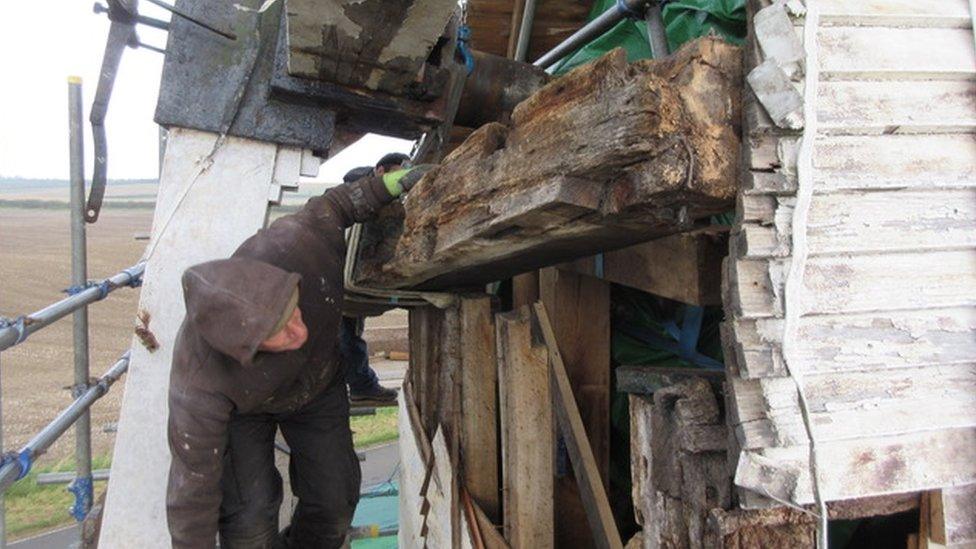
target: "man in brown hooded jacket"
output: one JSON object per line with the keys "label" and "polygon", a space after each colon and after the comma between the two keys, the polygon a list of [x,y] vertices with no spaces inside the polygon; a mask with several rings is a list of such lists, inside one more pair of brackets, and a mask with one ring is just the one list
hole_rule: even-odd
{"label": "man in brown hooded jacket", "polygon": [[[213,548],[218,530],[222,549],[275,547],[328,548],[342,545],[359,497],[360,473],[348,423],[349,408],[337,344],[343,304],[344,228],[365,220],[419,179],[427,166],[340,185],[311,200],[297,213],[282,217],[244,242],[229,259],[208,262],[187,269],[182,280],[187,314],[176,340],[170,384],[168,437],[172,456],[167,495],[167,518],[174,548]],[[289,470],[292,488],[299,501],[288,530],[279,536],[278,513],[282,497],[281,479],[274,466],[274,436],[279,426],[291,450]]]}

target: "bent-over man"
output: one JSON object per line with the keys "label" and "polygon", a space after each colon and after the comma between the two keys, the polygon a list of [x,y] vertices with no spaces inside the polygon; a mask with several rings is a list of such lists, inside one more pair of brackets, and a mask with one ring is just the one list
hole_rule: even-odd
{"label": "bent-over man", "polygon": [[[371,216],[383,205],[411,187],[428,167],[418,167],[344,184],[308,201],[300,211],[279,219],[244,242],[229,259],[207,262],[187,269],[182,280],[187,315],[177,337],[170,382],[168,435],[172,457],[167,496],[167,513],[173,548],[213,548],[218,531],[223,549],[276,547],[329,548],[342,546],[359,497],[360,469],[353,447],[348,418],[349,406],[338,348],[338,333],[343,303],[344,229]],[[274,465],[274,437],[279,426],[291,451],[289,469],[292,490],[299,499],[289,529],[278,535],[278,514],[282,496],[281,479]]]}

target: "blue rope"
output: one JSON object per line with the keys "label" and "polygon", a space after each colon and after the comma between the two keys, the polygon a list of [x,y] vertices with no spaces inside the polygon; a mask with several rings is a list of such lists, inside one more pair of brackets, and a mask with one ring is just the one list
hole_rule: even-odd
{"label": "blue rope", "polygon": [[92,506],[93,496],[93,477],[90,475],[86,477],[76,477],[66,489],[76,497],[74,503],[70,509],[70,514],[74,517],[76,521],[81,522],[86,518]]}
{"label": "blue rope", "polygon": [[19,344],[26,340],[29,335],[26,330],[26,324],[27,316],[22,315],[14,319],[10,319],[5,317],[0,317],[0,329],[13,328],[17,331],[18,336],[13,345]]}
{"label": "blue rope", "polygon": [[474,69],[474,59],[469,47],[469,42],[471,33],[470,28],[466,25],[461,25],[458,30],[456,49],[463,59],[468,74],[470,75]]}
{"label": "blue rope", "polygon": [[603,279],[604,277],[605,263],[604,258],[604,254],[600,253],[594,257],[594,274],[596,278]]}
{"label": "blue rope", "polygon": [[4,454],[0,460],[0,468],[9,464],[14,463],[18,466],[19,473],[15,480],[20,480],[27,476],[27,475],[31,469],[33,461],[31,455],[33,451],[29,448],[25,448],[18,453],[16,452],[8,452]]}

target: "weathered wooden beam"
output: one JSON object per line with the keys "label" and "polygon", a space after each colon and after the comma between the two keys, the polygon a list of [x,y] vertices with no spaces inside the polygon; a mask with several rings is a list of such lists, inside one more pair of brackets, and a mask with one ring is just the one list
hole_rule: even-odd
{"label": "weathered wooden beam", "polygon": [[721,266],[723,258],[728,255],[728,227],[714,226],[683,233],[672,235],[567,263],[560,266],[585,274],[685,303],[696,305],[721,305]]}
{"label": "weathered wooden beam", "polygon": [[583,504],[596,547],[611,549],[624,547],[615,523],[604,485],[605,481],[589,441],[560,350],[560,345],[544,305],[540,302],[534,306],[537,321],[548,351],[548,360],[551,371],[551,381],[554,405],[559,431],[563,435],[580,491]]}
{"label": "weathered wooden beam", "polygon": [[531,306],[526,306],[510,313],[496,315],[499,392],[502,450],[504,527],[505,537],[514,549],[549,548],[554,546],[553,535],[553,416],[546,347],[533,338],[531,322]]}
{"label": "weathered wooden beam", "polygon": [[490,297],[462,298],[460,305],[461,399],[461,460],[464,485],[471,496],[493,522],[500,521],[500,490],[498,474],[497,364],[496,357],[495,332]]}
{"label": "weathered wooden beam", "polygon": [[[576,404],[579,410],[602,484],[608,489],[610,450],[610,397],[612,392],[610,374],[610,287],[606,281],[551,267],[539,271],[539,296],[549,314],[552,330],[559,345]],[[555,483],[556,535],[557,546],[592,547],[594,540],[594,530],[587,523],[581,488],[576,479],[567,471],[565,475],[557,478]]]}
{"label": "weathered wooden beam", "polygon": [[516,108],[510,126],[492,123],[479,129],[414,187],[403,203],[404,217],[401,228],[396,214],[391,214],[362,249],[355,277],[360,284],[390,288],[439,288],[488,282],[549,265],[690,229],[693,220],[728,209],[737,186],[739,99],[741,92],[741,57],[739,49],[719,40],[706,38],[690,43],[670,58],[629,64],[620,49],[547,85]]}

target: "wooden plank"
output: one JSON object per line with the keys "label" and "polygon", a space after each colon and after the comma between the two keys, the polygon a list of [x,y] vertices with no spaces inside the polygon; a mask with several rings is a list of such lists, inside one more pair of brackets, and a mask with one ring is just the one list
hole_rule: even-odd
{"label": "wooden plank", "polygon": [[462,298],[460,307],[461,393],[461,469],[465,486],[472,498],[484,511],[492,521],[500,521],[500,490],[498,474],[497,363],[496,356],[495,333],[490,296],[479,297]]}
{"label": "wooden plank", "polygon": [[[539,271],[540,298],[552,315],[552,327],[560,344],[578,409],[582,415],[589,443],[596,460],[596,467],[604,486],[608,486],[610,451],[610,401],[611,389],[610,362],[610,285],[605,281],[556,268],[547,268]],[[575,544],[581,548],[592,546],[593,540],[592,530],[586,527],[586,513],[581,497],[581,488],[569,474],[556,479],[555,488],[555,526],[556,546]]]}
{"label": "wooden plank", "polygon": [[149,327],[161,346],[152,353],[134,338],[113,458],[114,473],[108,482],[112,489],[106,500],[101,542],[104,547],[132,547],[161,548],[171,546],[166,524],[165,496],[170,457],[166,434],[168,388],[174,341],[185,314],[180,281],[185,269],[194,264],[227,257],[246,239],[263,226],[278,145],[235,137],[220,140],[217,134],[173,127],[169,133],[161,174],[145,281],[141,289],[139,310],[146,312],[151,320]]}
{"label": "wooden plank", "polygon": [[[829,441],[818,445],[818,464],[821,492],[828,501],[857,498],[868,494],[879,495],[921,491],[935,488],[976,483],[976,428],[966,428],[912,433],[886,437],[867,437],[856,439]],[[808,464],[809,452],[805,445],[786,448],[770,448],[757,452],[746,451],[741,454],[736,475],[736,484],[751,490],[765,490],[783,499],[803,505],[813,503]],[[749,460],[750,455],[764,457],[766,463],[784,474],[774,477],[766,476],[762,486],[752,484],[743,486],[739,479],[749,477],[754,472],[754,463]],[[933,450],[939,453],[939,460],[931,460]],[[774,481],[773,477],[785,482]]]}
{"label": "wooden plank", "polygon": [[[810,257],[804,277],[804,285],[807,291],[806,314],[829,314],[976,306],[976,264],[971,250],[892,253],[880,256],[865,255]],[[728,303],[732,304],[738,318],[756,318],[782,315],[781,295],[787,266],[781,261],[729,260]]]}
{"label": "wooden plank", "polygon": [[623,545],[617,530],[604,486],[605,477],[601,475],[594,453],[589,443],[583,421],[578,408],[560,350],[560,345],[548,316],[546,306],[538,302],[534,308],[548,351],[549,365],[551,369],[551,379],[558,426],[567,446],[596,545],[602,548],[622,548]]}
{"label": "wooden plank", "polygon": [[820,79],[825,80],[875,79],[951,79],[972,80],[976,75],[976,51],[974,51],[972,30],[963,28],[896,28],[874,27],[823,27],[818,33]]}
{"label": "wooden plank", "polygon": [[[976,426],[976,364],[942,365],[882,371],[859,371],[806,376],[804,384],[810,415],[818,441],[826,441]],[[772,378],[753,380],[741,380],[733,378],[731,382],[736,412],[734,422],[740,446],[746,450],[777,446],[792,446],[806,444],[808,437],[805,429],[799,420],[801,413],[795,385],[789,378]]]}
{"label": "wooden plank", "polygon": [[522,24],[522,20],[524,13],[524,8],[525,0],[514,0],[512,7],[511,23],[509,28],[508,43],[505,57],[514,58],[515,53]]}
{"label": "wooden plank", "polygon": [[610,360],[610,286],[605,282],[555,268],[547,268],[540,271],[540,300],[550,313],[551,327],[560,346],[561,354],[586,430],[600,476],[604,483],[608,482],[610,445],[609,400],[611,391]]}
{"label": "wooden plank", "polygon": [[[838,253],[866,253],[956,249],[976,247],[976,188],[963,190],[878,192],[854,191],[837,194],[816,195],[811,202],[806,235],[811,256]],[[744,257],[756,258],[789,256],[792,233],[791,228],[794,198],[761,196],[743,196],[739,202],[739,216],[743,224],[736,237],[736,250]]]}
{"label": "wooden plank", "polygon": [[[886,189],[927,190],[954,188],[973,188],[976,183],[976,136],[969,134],[894,134],[874,136],[819,136],[816,143],[815,166],[815,192],[820,193],[845,190],[882,190]],[[767,136],[751,137],[749,147],[745,154],[747,165],[753,171],[747,173],[743,185],[744,194],[795,193],[795,165],[797,141],[795,137]]]}
{"label": "wooden plank", "polygon": [[[539,0],[536,4],[536,12],[527,60],[534,60],[569,36],[586,22],[591,6],[585,2],[567,2],[563,0]],[[508,52],[508,45],[515,31],[512,24],[513,18],[513,11],[521,13],[521,3],[510,0],[473,0],[468,3],[468,13],[467,22],[472,32],[472,44],[474,48],[503,56]]]}
{"label": "wooden plank", "polygon": [[721,305],[721,262],[728,252],[728,227],[713,226],[661,238],[591,257],[581,259],[559,266],[581,273],[678,301],[695,305]]}
{"label": "wooden plank", "polygon": [[820,83],[817,104],[818,127],[821,132],[831,134],[864,134],[875,135],[901,133],[971,133],[976,131],[976,87],[972,81],[936,81],[829,81]]}
{"label": "wooden plank", "polygon": [[929,501],[930,539],[935,542],[951,548],[972,547],[976,544],[976,484],[945,488],[927,494]]}
{"label": "wooden plank", "polygon": [[815,159],[817,191],[847,189],[877,189],[892,188],[921,189],[971,187],[976,186],[976,135],[895,135],[873,136],[831,136],[818,138]]}
{"label": "wooden plank", "polygon": [[553,419],[546,348],[534,342],[531,332],[531,308],[527,306],[510,313],[496,315],[500,418],[501,424],[504,528],[505,537],[514,549],[553,547]]}
{"label": "wooden plank", "polygon": [[517,275],[512,278],[512,304],[513,308],[517,308],[535,303],[539,298],[539,275],[538,271],[532,271]]}
{"label": "wooden plank", "polygon": [[[853,189],[926,189],[971,187],[976,186],[976,167],[971,159],[976,158],[976,136],[970,134],[952,135],[898,134],[873,136],[819,136],[813,153],[816,170],[814,192],[824,192]],[[745,155],[747,167],[755,171],[752,175],[767,177],[758,181],[770,188],[759,188],[747,176],[743,189],[745,193],[795,192],[797,137],[767,136],[751,137]],[[789,179],[769,187],[772,176]]]}
{"label": "wooden plank", "polygon": [[484,283],[536,268],[686,230],[694,219],[727,210],[734,194],[739,142],[734,130],[738,116],[740,50],[717,39],[702,39],[689,44],[668,59],[627,64],[623,50],[617,50],[545,86],[515,109],[510,127],[499,124],[484,125],[414,187],[405,200],[403,227],[391,224],[389,234],[359,258],[356,280],[369,286],[439,288]]}
{"label": "wooden plank", "polygon": [[972,25],[967,0],[889,0],[870,2],[852,2],[848,0],[820,0],[820,24],[824,26],[879,26],[902,27],[935,27],[966,28]]}
{"label": "wooden plank", "polygon": [[[949,309],[933,309],[918,311],[891,311],[850,315],[808,316],[800,319],[793,360],[795,367],[809,375],[848,371],[854,369],[872,370],[910,368],[938,364],[976,363],[976,307]],[[736,319],[732,324],[739,373],[744,379],[786,375],[779,352],[783,332],[781,319]]]}

